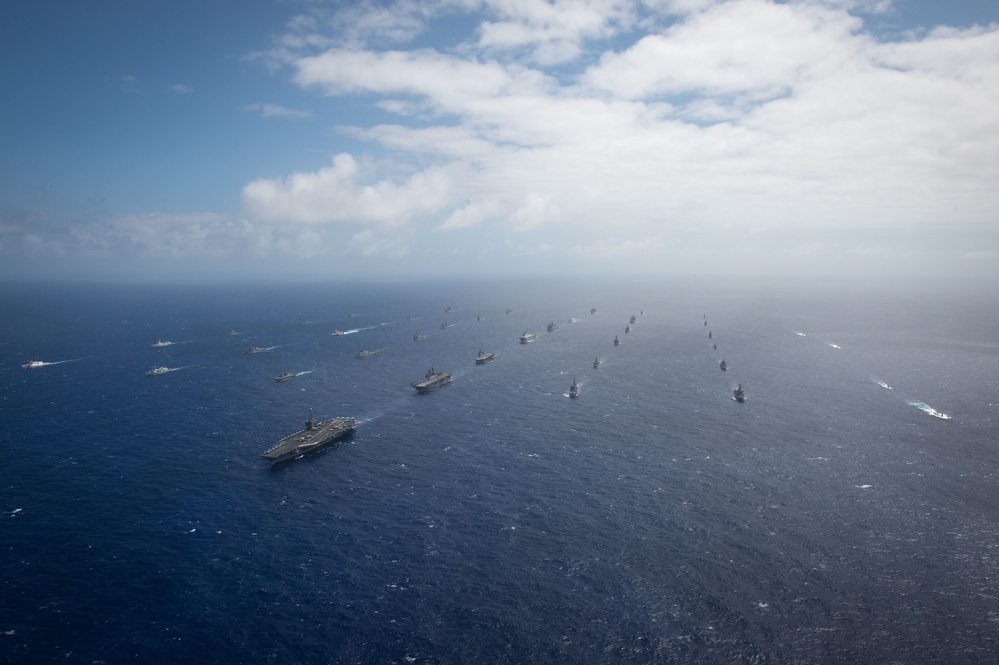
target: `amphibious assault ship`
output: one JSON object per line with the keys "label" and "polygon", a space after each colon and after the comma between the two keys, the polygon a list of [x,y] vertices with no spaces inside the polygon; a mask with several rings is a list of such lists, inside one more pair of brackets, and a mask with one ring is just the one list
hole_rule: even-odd
{"label": "amphibious assault ship", "polygon": [[279,440],[276,446],[262,453],[263,457],[269,460],[272,466],[301,456],[322,449],[353,430],[356,424],[356,419],[352,417],[337,417],[322,421],[315,421],[312,409],[310,415],[305,424],[305,429],[290,435]]}
{"label": "amphibious assault ship", "polygon": [[451,382],[451,374],[441,372],[437,372],[434,368],[430,368],[427,372],[423,380],[413,383],[412,386],[417,390],[419,394],[426,394]]}

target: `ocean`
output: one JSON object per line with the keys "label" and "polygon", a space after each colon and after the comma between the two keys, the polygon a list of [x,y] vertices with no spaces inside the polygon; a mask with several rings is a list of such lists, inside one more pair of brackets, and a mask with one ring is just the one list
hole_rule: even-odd
{"label": "ocean", "polygon": [[[986,292],[841,284],[680,280],[612,282],[539,280],[173,285],[0,285],[0,437],[4,458],[0,496],[0,660],[12,663],[782,663],[993,663],[999,660],[999,309]],[[271,468],[260,453],[299,428],[312,410],[317,418],[354,416],[359,424],[348,438],[318,453]],[[453,383],[424,396],[411,387],[430,367],[453,374]],[[476,366],[478,350],[495,352],[495,360]],[[577,400],[566,395],[574,379],[582,389]],[[530,345],[517,342],[525,330],[537,335]],[[742,383],[745,403],[731,398]]]}

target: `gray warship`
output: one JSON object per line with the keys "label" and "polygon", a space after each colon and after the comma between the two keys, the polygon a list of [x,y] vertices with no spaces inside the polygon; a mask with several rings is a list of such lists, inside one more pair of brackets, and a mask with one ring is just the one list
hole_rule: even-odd
{"label": "gray warship", "polygon": [[441,372],[437,372],[434,368],[430,368],[423,379],[411,385],[417,390],[419,394],[426,394],[451,382],[451,374]]}
{"label": "gray warship", "polygon": [[476,364],[482,364],[491,360],[495,357],[495,354],[491,352],[486,352],[479,350],[478,354],[475,359]]}
{"label": "gray warship", "polygon": [[272,466],[324,448],[353,430],[356,424],[356,419],[352,417],[337,417],[322,421],[316,421],[311,410],[304,429],[279,440],[276,446],[262,453],[263,457],[269,460]]}

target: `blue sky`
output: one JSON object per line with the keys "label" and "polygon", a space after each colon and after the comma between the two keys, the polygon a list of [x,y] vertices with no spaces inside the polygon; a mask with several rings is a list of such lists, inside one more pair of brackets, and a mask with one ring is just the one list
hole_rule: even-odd
{"label": "blue sky", "polygon": [[993,0],[819,0],[775,2],[767,0],[452,0],[352,3],[311,0],[176,2],[10,0],[0,4],[0,277],[310,277],[533,273],[584,274],[949,274],[999,278],[999,4]]}

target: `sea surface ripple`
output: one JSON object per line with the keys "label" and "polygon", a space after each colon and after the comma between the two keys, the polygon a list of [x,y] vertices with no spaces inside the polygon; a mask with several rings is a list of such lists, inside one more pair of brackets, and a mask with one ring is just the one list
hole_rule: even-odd
{"label": "sea surface ripple", "polygon": [[[932,311],[913,296],[800,285],[783,289],[681,282],[635,284],[482,282],[459,285],[445,283],[2,287],[0,433],[6,458],[0,493],[0,661],[30,663],[839,663],[852,662],[993,663],[999,658],[999,507],[995,377],[999,375],[997,308],[973,297],[942,299]],[[322,452],[271,469],[259,454],[302,424],[311,408],[319,418],[352,414],[360,423],[348,439]],[[453,373],[453,384],[422,397],[410,387],[430,367]],[[29,359],[72,362],[22,370]],[[495,352],[493,362],[473,364],[479,349]],[[158,376],[144,376],[153,365],[181,369]],[[747,390],[744,405],[730,398],[738,382]],[[565,397],[574,378],[583,389],[578,400]],[[537,341],[517,343],[526,329]],[[251,344],[270,350],[246,356]]]}

